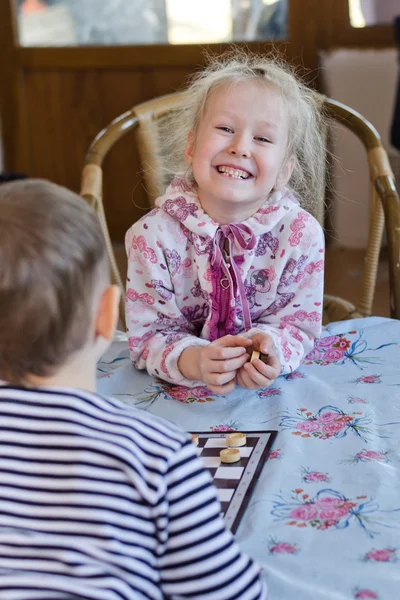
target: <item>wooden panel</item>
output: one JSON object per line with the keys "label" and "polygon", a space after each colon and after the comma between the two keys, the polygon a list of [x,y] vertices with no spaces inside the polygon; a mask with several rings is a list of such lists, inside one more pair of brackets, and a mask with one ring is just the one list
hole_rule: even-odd
{"label": "wooden panel", "polygon": [[0,1],[0,102],[1,132],[4,149],[4,161],[6,169],[24,171],[29,168],[29,158],[25,142],[27,128],[25,108],[25,100],[23,92],[23,79],[19,61],[16,17],[14,3],[8,0]]}
{"label": "wooden panel", "polygon": [[[45,177],[79,192],[80,176],[86,152],[95,135],[115,117],[134,105],[155,96],[175,90],[181,86],[189,73],[188,69],[170,69],[151,72],[115,72],[106,70],[76,71],[28,71],[25,76],[25,91],[28,98],[27,111],[29,126],[29,153],[31,160],[28,175],[36,177]],[[105,161],[105,201],[112,239],[121,240],[128,226],[144,213],[139,207],[146,207],[146,198],[139,175],[139,165],[132,133],[127,135],[112,151]]]}

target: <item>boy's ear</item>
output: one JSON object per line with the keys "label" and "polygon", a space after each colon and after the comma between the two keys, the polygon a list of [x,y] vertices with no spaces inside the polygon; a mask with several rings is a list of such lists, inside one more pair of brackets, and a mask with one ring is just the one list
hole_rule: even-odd
{"label": "boy's ear", "polygon": [[102,294],[99,304],[95,330],[96,336],[100,336],[108,340],[112,340],[118,322],[119,310],[119,304],[121,293],[119,286],[115,285],[110,285]]}
{"label": "boy's ear", "polygon": [[192,131],[189,131],[185,149],[185,151],[184,155],[186,163],[190,166],[192,162],[193,157],[194,143],[194,135]]}
{"label": "boy's ear", "polygon": [[291,156],[282,166],[277,179],[274,189],[277,190],[283,188],[289,181],[293,171],[295,163],[295,157]]}

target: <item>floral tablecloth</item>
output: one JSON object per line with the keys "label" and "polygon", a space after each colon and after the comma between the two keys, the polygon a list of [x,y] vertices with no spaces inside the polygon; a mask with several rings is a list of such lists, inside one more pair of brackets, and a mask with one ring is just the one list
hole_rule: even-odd
{"label": "floral tablecloth", "polygon": [[400,598],[400,321],[378,318],[333,323],[324,332],[323,337],[298,371],[278,379],[271,388],[255,392],[238,389],[225,397],[212,396],[203,385],[189,389],[160,382],[133,368],[129,359],[127,343],[122,334],[98,365],[98,388],[100,393],[115,397],[173,421],[188,431],[219,431],[277,429],[279,433],[236,535],[243,549],[259,561],[269,585],[271,600],[373,599],[396,600]]}

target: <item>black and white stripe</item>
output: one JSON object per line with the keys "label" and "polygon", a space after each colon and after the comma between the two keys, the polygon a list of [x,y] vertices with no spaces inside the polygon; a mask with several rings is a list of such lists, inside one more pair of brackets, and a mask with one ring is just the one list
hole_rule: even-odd
{"label": "black and white stripe", "polygon": [[0,600],[147,600],[151,599],[254,600],[266,597],[265,585],[260,580],[258,567],[240,551],[232,536],[225,528],[209,473],[204,469],[187,434],[167,422],[114,400],[75,390],[55,389],[26,390],[2,385],[0,389]]}

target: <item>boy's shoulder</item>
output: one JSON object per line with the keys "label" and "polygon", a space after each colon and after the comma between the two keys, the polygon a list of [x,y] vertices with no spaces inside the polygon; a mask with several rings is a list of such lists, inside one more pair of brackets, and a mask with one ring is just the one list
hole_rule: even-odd
{"label": "boy's shoulder", "polygon": [[36,414],[39,419],[42,413],[46,420],[57,419],[61,411],[69,411],[71,424],[76,423],[93,427],[101,434],[108,434],[112,432],[117,442],[124,444],[124,439],[129,443],[138,441],[139,437],[145,439],[148,444],[161,447],[167,460],[169,454],[168,450],[173,453],[183,446],[189,439],[189,435],[171,422],[136,408],[116,399],[102,396],[98,394],[75,388],[19,388],[2,384],[0,388],[0,419],[2,413],[1,404],[9,402],[16,402],[24,406],[27,413]]}

